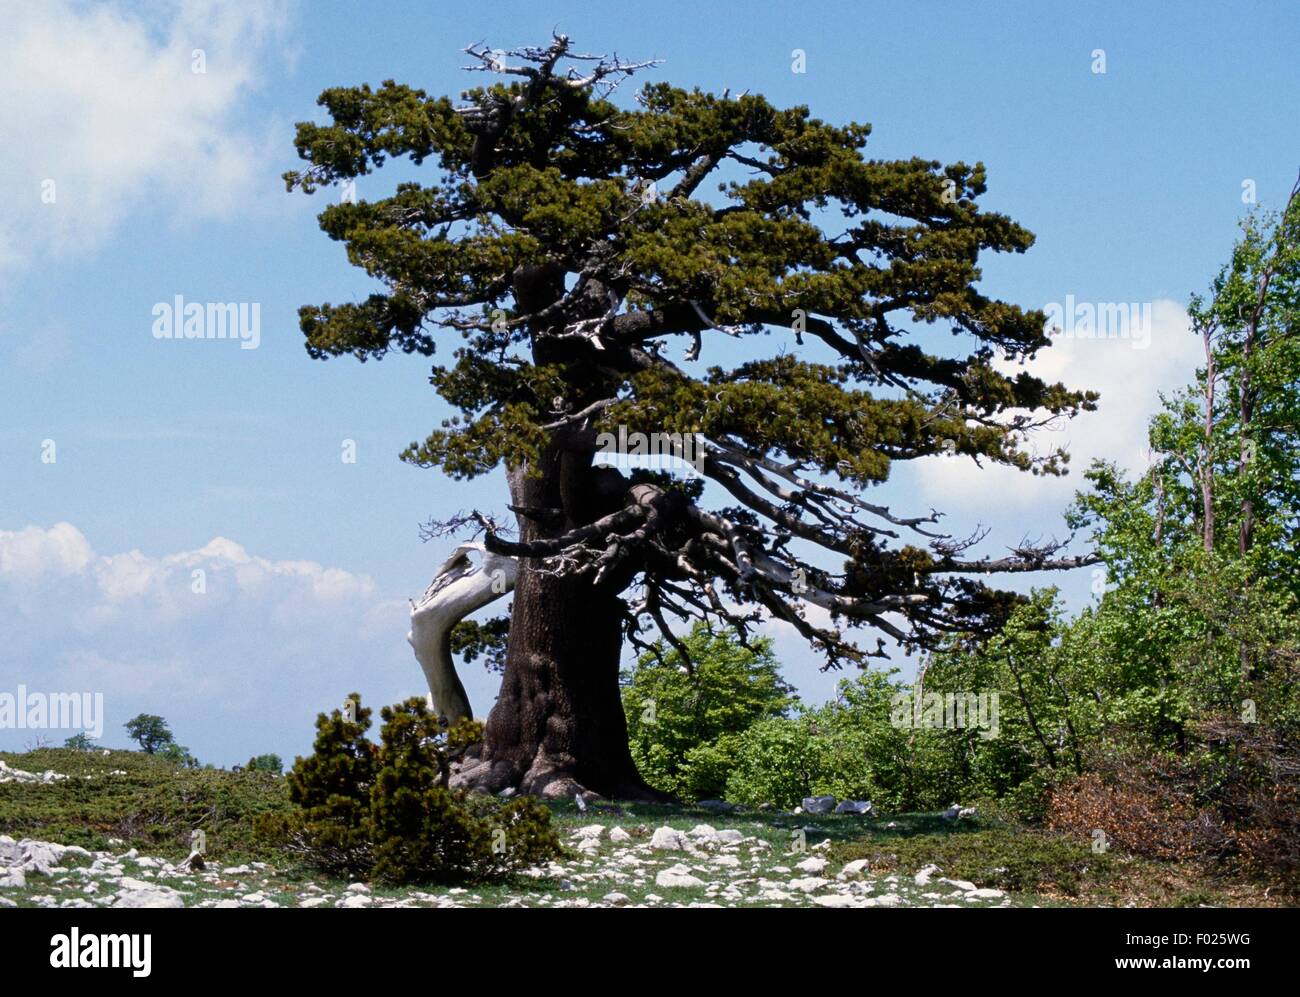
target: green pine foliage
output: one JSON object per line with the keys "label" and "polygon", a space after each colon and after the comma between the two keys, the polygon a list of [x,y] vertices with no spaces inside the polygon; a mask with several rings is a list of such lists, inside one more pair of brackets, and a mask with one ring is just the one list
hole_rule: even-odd
{"label": "green pine foliage", "polygon": [[297,759],[288,777],[289,799],[299,808],[294,815],[265,823],[261,830],[318,869],[343,877],[367,876],[388,884],[466,882],[498,879],[556,856],[560,847],[547,810],[528,797],[502,802],[448,788],[452,762],[470,744],[482,738],[480,725],[468,721],[448,729],[418,697],[381,710],[381,742],[377,745],[366,736],[373,715],[353,693],[355,720],[350,720],[339,710],[319,715],[313,755]]}
{"label": "green pine foliage", "polygon": [[[802,569],[835,606],[836,627],[800,631],[834,661],[866,658],[838,626],[858,626],[924,644],[954,625],[990,628],[1003,620],[1011,597],[993,590],[943,542],[927,551],[925,521],[846,498],[886,481],[896,464],[946,452],[1044,474],[1065,474],[1068,454],[1029,446],[1026,433],[1040,422],[1095,408],[1096,395],[1001,366],[1031,359],[1049,344],[1043,313],[989,296],[983,288],[982,256],[1027,252],[1035,237],[1013,219],[982,207],[989,179],[984,164],[871,157],[869,124],[825,122],[804,106],[780,107],[759,94],[719,95],[654,81],[613,93],[611,83],[647,68],[576,56],[567,36],[503,55],[470,49],[492,76],[453,99],[397,82],[326,89],[319,97],[323,120],[298,123],[294,146],[304,166],[283,175],[287,190],[311,194],[364,179],[367,197],[322,205],[319,226],[375,284],[368,297],[303,306],[298,315],[310,357],[379,359],[395,351],[433,358],[429,382],[453,414],[404,450],[403,460],[464,480],[505,467],[533,479],[554,473],[556,451],[589,459],[602,432],[697,434],[719,446],[703,461],[710,502],[739,503],[720,527],[675,495],[656,501],[653,529],[626,531],[636,555],[601,580],[625,590],[637,575],[653,589],[679,578],[679,558],[657,556],[650,542],[673,541],[700,583],[720,584],[743,609],[797,615],[787,570]],[[561,521],[585,527],[606,510],[594,475],[579,476],[556,493]],[[732,560],[711,538],[726,534],[774,561],[758,572]],[[801,561],[782,539],[792,534],[829,552],[844,574]],[[467,627],[456,638],[471,652],[497,635]],[[682,621],[693,616],[663,590],[662,611]],[[734,361],[716,349],[728,334],[740,345]],[[670,360],[668,346],[685,348],[688,366]],[[628,492],[631,520],[649,515]],[[883,618],[881,604],[904,618],[905,626]],[[719,623],[730,615],[702,602]]]}

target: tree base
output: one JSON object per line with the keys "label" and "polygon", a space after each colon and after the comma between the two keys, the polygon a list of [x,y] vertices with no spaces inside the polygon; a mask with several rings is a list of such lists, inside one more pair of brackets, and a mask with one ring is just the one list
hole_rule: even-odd
{"label": "tree base", "polygon": [[673,797],[649,786],[635,773],[594,786],[584,785],[572,767],[557,763],[539,753],[527,770],[521,773],[517,766],[505,761],[479,757],[473,748],[454,768],[450,782],[452,787],[495,794],[513,788],[517,793],[551,800],[570,799],[581,793],[584,800],[594,797],[621,801],[667,803],[673,802]]}

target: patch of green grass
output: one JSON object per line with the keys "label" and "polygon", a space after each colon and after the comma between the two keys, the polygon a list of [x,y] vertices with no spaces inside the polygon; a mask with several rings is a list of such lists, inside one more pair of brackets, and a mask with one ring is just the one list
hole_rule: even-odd
{"label": "patch of green grass", "polygon": [[[656,827],[667,825],[687,831],[699,824],[735,829],[766,842],[770,849],[752,869],[746,848],[743,876],[790,880],[799,872],[776,873],[773,867],[793,867],[804,855],[795,848],[830,840],[831,874],[846,862],[865,857],[872,877],[898,876],[907,893],[920,893],[909,880],[924,865],[939,865],[943,876],[1009,892],[1021,903],[1183,906],[1246,906],[1272,902],[1257,889],[1207,876],[1201,870],[1138,859],[1116,852],[1093,854],[1089,842],[996,820],[946,821],[934,814],[894,814],[873,818],[850,815],[798,815],[752,810],[721,813],[692,805],[626,803],[580,813],[571,800],[548,802],[567,854],[560,861],[566,872],[539,878],[523,876],[461,890],[438,884],[422,888],[375,888],[374,896],[401,898],[420,891],[476,906],[502,905],[523,898],[528,904],[585,899],[595,904],[608,892],[625,892],[635,902],[652,892],[670,902],[705,901],[703,890],[655,888],[654,869],[688,859],[680,853],[655,853],[652,866],[623,868],[625,875],[641,868],[648,882],[637,888],[604,872],[615,850],[605,835],[601,857],[583,857],[573,848],[572,831],[590,823],[622,828],[643,844]],[[177,861],[188,853],[191,830],[202,828],[207,834],[210,868],[265,862],[274,867],[236,878],[247,882],[205,886],[191,881],[192,900],[262,890],[279,903],[292,905],[300,887],[312,882],[339,896],[348,885],[305,867],[253,832],[256,815],[290,810],[284,778],[265,773],[183,769],[139,752],[44,749],[1,756],[11,767],[37,773],[52,770],[70,777],[53,783],[0,783],[0,833],[48,840],[121,854],[134,847],[146,855]],[[39,876],[14,899],[25,903],[51,887]],[[750,888],[742,905],[780,905],[754,899]]]}
{"label": "patch of green grass", "polygon": [[231,864],[251,860],[269,861],[279,856],[253,833],[253,819],[261,813],[289,810],[284,779],[268,773],[180,768],[155,757],[132,751],[86,752],[67,749],[41,749],[21,754],[0,754],[10,767],[40,774],[50,769],[69,778],[48,783],[7,782],[0,785],[0,832],[17,837],[33,837],[98,850],[110,848],[109,838],[125,842],[114,850],[136,847],[142,852],[175,861],[189,853],[191,831],[201,828],[207,834],[208,854],[216,861]]}
{"label": "patch of green grass", "polygon": [[910,875],[927,865],[938,865],[944,877],[972,882],[977,886],[1021,893],[1079,896],[1086,885],[1092,888],[1112,882],[1118,873],[1114,856],[1094,853],[1087,843],[1044,832],[997,823],[973,822],[946,822],[932,815],[902,815],[890,818],[898,827],[889,829],[874,821],[868,838],[832,846],[832,857],[843,862],[866,858],[872,871],[896,871]]}
{"label": "patch of green grass", "polygon": [[871,821],[866,836],[833,845],[830,856],[839,862],[867,858],[871,872],[913,875],[926,865],[937,865],[945,878],[967,880],[978,886],[1001,889],[1040,904],[1081,904],[1111,906],[1251,906],[1269,902],[1248,884],[1223,882],[1203,868],[1151,861],[1116,851],[1094,852],[1089,841],[998,820],[946,822],[935,815],[907,814]]}

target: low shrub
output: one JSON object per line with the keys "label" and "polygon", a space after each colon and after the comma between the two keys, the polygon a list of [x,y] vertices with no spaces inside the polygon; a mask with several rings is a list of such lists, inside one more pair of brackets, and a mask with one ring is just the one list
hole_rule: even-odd
{"label": "low shrub", "polygon": [[298,759],[288,776],[289,798],[299,809],[290,816],[264,821],[259,830],[316,868],[342,877],[371,877],[390,884],[495,880],[558,855],[561,849],[547,810],[526,796],[503,803],[490,797],[476,797],[448,787],[452,761],[481,736],[481,726],[468,721],[449,728],[418,697],[382,710],[381,744],[376,745],[366,737],[371,715],[354,693],[355,720],[338,711],[318,717],[313,756]]}
{"label": "low shrub", "polygon": [[1120,751],[1095,759],[1086,773],[1059,786],[1053,794],[1048,820],[1052,827],[1077,833],[1104,832],[1109,840],[1136,854],[1163,859],[1207,859],[1239,863],[1255,874],[1294,888],[1300,873],[1300,748],[1279,730],[1230,718],[1206,720],[1195,727],[1195,741],[1184,754]]}

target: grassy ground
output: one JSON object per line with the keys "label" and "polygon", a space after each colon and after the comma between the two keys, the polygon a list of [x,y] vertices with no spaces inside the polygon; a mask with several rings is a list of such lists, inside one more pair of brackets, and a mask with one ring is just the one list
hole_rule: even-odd
{"label": "grassy ground", "polygon": [[201,827],[206,831],[211,852],[221,861],[269,860],[276,856],[252,835],[252,820],[258,813],[288,809],[284,779],[265,773],[182,769],[141,752],[40,749],[20,754],[0,753],[0,758],[12,768],[38,774],[50,771],[69,777],[49,783],[0,782],[0,833],[81,846],[93,850],[108,849],[114,840],[151,855],[178,860],[188,855],[191,830]]}
{"label": "grassy ground", "polygon": [[[1088,843],[996,821],[945,821],[932,814],[899,814],[866,819],[852,815],[809,816],[764,812],[720,814],[695,807],[636,804],[611,812],[592,809],[580,814],[570,801],[551,808],[569,855],[536,877],[471,889],[373,889],[374,902],[404,905],[597,905],[613,892],[626,894],[628,903],[719,903],[738,906],[806,906],[815,901],[789,883],[811,875],[796,866],[810,857],[827,859],[824,890],[844,888],[833,880],[846,863],[865,858],[870,884],[860,883],[859,894],[885,898],[880,905],[1076,905],[1262,905],[1276,902],[1258,887],[1215,879],[1194,868],[1154,863],[1115,853],[1094,854]],[[347,885],[301,868],[252,833],[254,815],[288,808],[284,779],[269,774],[180,769],[137,752],[79,752],[47,749],[0,756],[10,767],[36,773],[55,772],[68,777],[42,783],[0,782],[0,833],[113,852],[120,876],[148,879],[183,891],[188,905],[243,898],[242,905],[294,906],[317,896],[331,903],[347,895]],[[744,842],[689,855],[650,852],[647,841],[654,828],[666,825],[688,832],[702,824],[741,831]],[[59,882],[35,876],[25,889],[3,892],[22,907],[96,898],[78,858]],[[187,854],[191,829],[202,827],[207,834],[209,871],[206,877],[170,877],[150,857],[176,862]],[[917,885],[914,874],[931,864],[943,870],[936,875],[1007,893],[1005,897],[978,899],[944,885]],[[684,862],[707,887],[656,886],[657,872]],[[586,853],[576,849],[578,828],[606,827]],[[607,832],[618,826],[632,837],[617,846]]]}

